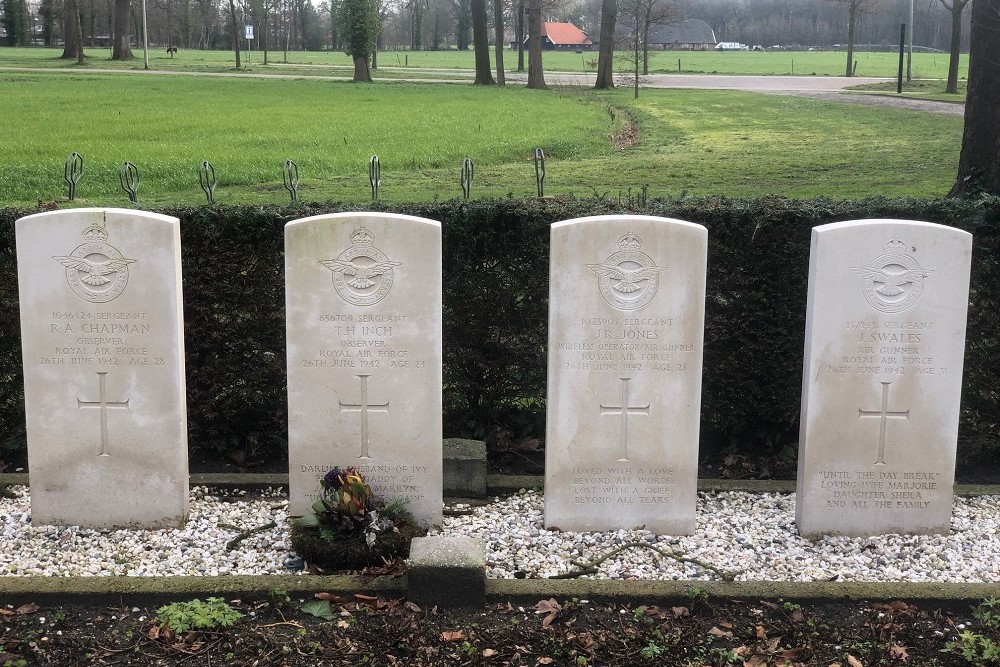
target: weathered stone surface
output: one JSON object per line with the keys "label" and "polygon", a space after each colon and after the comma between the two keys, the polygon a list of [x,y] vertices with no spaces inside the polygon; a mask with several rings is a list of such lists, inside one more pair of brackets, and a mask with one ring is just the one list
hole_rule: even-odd
{"label": "weathered stone surface", "polygon": [[950,526],[970,271],[972,237],[968,233],[935,224],[897,220],[861,220],[818,226],[812,232],[803,381],[796,517],[800,533],[811,538],[830,533],[861,536],[891,533],[948,533]]}
{"label": "weathered stone surface", "polygon": [[475,498],[485,497],[486,493],[487,454],[485,442],[470,439],[451,438],[443,440],[443,458],[444,466],[443,477],[444,495],[449,496]]}
{"label": "weathered stone surface", "polygon": [[551,229],[547,438],[546,442],[545,525],[578,531],[623,529],[641,526],[663,535],[693,533],[695,518],[707,240],[706,228],[683,221],[641,216],[602,216],[558,222]]}
{"label": "weathered stone surface", "polygon": [[474,538],[454,536],[429,536],[412,539],[407,571],[407,598],[419,606],[427,608],[437,606],[442,608],[467,607],[481,607],[485,604],[486,584],[485,554],[482,542]]}
{"label": "weathered stone surface", "polygon": [[179,223],[178,219],[140,211],[111,209],[77,209],[32,215],[16,221],[16,232],[29,466],[31,477],[32,523],[103,527],[176,527],[186,519],[188,503],[188,465]]}
{"label": "weathered stone surface", "polygon": [[442,515],[442,391],[441,248],[440,223],[408,216],[371,213],[344,213],[306,218],[287,223],[285,230],[287,346],[289,413],[289,477],[291,514],[304,514],[321,491],[320,481],[330,467],[358,466],[374,490],[388,499],[406,498],[415,517],[424,525],[440,523]]}

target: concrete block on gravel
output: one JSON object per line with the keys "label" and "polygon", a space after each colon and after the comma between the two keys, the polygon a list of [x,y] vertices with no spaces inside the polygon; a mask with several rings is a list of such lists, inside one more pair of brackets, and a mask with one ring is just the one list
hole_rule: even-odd
{"label": "concrete block on gravel", "polygon": [[455,497],[481,498],[486,496],[486,477],[487,467],[485,442],[476,440],[453,438],[443,440],[443,452],[444,462],[443,475],[444,495]]}
{"label": "concrete block on gravel", "polygon": [[448,536],[415,537],[411,543],[407,574],[408,581],[407,596],[409,600],[422,607],[483,607],[485,603],[486,585],[485,554],[483,543],[476,538]]}

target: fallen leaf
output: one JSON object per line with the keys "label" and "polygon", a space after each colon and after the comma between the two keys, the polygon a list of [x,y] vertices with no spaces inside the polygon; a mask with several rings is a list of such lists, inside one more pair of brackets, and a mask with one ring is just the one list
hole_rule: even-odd
{"label": "fallen leaf", "polygon": [[356,600],[360,601],[373,602],[380,599],[376,596],[372,596],[356,593],[354,596]]}
{"label": "fallen leaf", "polygon": [[718,625],[729,630],[733,629],[733,624],[728,622],[720,621],[719,620]]}
{"label": "fallen leaf", "polygon": [[762,625],[757,625],[755,628],[756,637],[759,639],[766,639],[767,637],[765,629]]}
{"label": "fallen leaf", "polygon": [[299,608],[302,612],[324,620],[333,621],[335,617],[328,601],[322,600],[315,600],[304,604]]}
{"label": "fallen leaf", "polygon": [[717,627],[712,627],[708,632],[709,635],[718,636],[716,637],[732,638],[733,634],[731,631],[723,630]]}
{"label": "fallen leaf", "polygon": [[848,665],[851,667],[864,667],[863,663],[859,662],[861,661],[849,654],[847,658]]}
{"label": "fallen leaf", "polygon": [[890,654],[893,659],[896,659],[904,662],[908,660],[908,649],[904,646],[894,644],[890,646]]}
{"label": "fallen leaf", "polygon": [[0,616],[11,616],[15,615],[15,612],[7,609],[0,608]]}
{"label": "fallen leaf", "polygon": [[759,655],[753,655],[750,659],[743,661],[743,667],[762,667],[766,666],[767,662],[765,658]]}
{"label": "fallen leaf", "polygon": [[148,632],[148,636],[150,640],[154,640],[154,641],[158,639],[160,635],[160,626],[155,625],[150,628]]}
{"label": "fallen leaf", "polygon": [[840,663],[832,663],[827,667],[842,667]]}
{"label": "fallen leaf", "polygon": [[418,613],[422,611],[420,607],[413,602],[407,601],[403,606],[410,611]]}
{"label": "fallen leaf", "polygon": [[549,598],[551,599],[539,601],[536,605],[536,614],[547,614],[542,623],[542,627],[546,628],[555,620],[562,608],[554,598]]}
{"label": "fallen leaf", "polygon": [[792,612],[790,617],[793,622],[802,622],[804,619],[804,615],[801,609],[797,609]]}
{"label": "fallen leaf", "polygon": [[340,629],[349,629],[351,624],[347,621],[343,620],[339,620],[336,625]]}
{"label": "fallen leaf", "polygon": [[548,665],[553,663],[554,661],[551,657],[541,657],[537,659],[536,665]]}
{"label": "fallen leaf", "polygon": [[458,631],[446,631],[442,632],[440,636],[441,640],[448,642],[452,642],[465,641],[467,638],[466,632],[460,630]]}
{"label": "fallen leaf", "polygon": [[346,603],[350,601],[350,599],[346,597],[326,592],[318,592],[314,594],[315,599],[328,601],[333,603],[340,604]]}
{"label": "fallen leaf", "polygon": [[679,607],[673,607],[671,608],[675,618],[686,617],[690,615],[689,608],[681,606]]}
{"label": "fallen leaf", "polygon": [[32,602],[21,606],[16,609],[16,613],[21,615],[30,614],[38,611],[39,607],[37,604]]}
{"label": "fallen leaf", "polygon": [[896,611],[905,611],[909,609],[909,605],[902,601],[897,600],[891,602],[887,605],[892,609]]}
{"label": "fallen leaf", "polygon": [[495,656],[498,652],[493,649],[489,648],[482,650],[482,656],[487,658]]}

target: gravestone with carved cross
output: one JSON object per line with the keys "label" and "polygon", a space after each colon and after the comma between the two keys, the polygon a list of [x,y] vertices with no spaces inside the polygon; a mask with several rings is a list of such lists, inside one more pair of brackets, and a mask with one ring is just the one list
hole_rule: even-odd
{"label": "gravestone with carved cross", "polygon": [[548,385],[545,484],[545,525],[577,531],[625,529],[640,526],[661,534],[686,534],[694,532],[695,517],[707,240],[706,228],[683,221],[641,216],[603,216],[558,222],[551,227]]}
{"label": "gravestone with carved cross", "polygon": [[188,508],[188,470],[179,225],[178,219],[134,210],[78,209],[33,215],[17,220],[16,230],[32,522],[105,528],[122,526],[151,528],[179,526],[186,519]]}
{"label": "gravestone with carved cross", "polygon": [[370,213],[322,215],[289,222],[285,229],[287,362],[288,366],[290,511],[294,515],[305,513],[321,492],[320,480],[330,468],[357,466],[376,492],[388,499],[405,498],[413,515],[425,525],[440,523],[442,515],[442,352],[440,223],[407,216]]}
{"label": "gravestone with carved cross", "polygon": [[889,533],[947,533],[950,527],[972,243],[969,233],[935,224],[897,220],[860,220],[814,227],[810,259],[797,489],[796,520],[800,534],[809,537],[834,534],[865,536]]}

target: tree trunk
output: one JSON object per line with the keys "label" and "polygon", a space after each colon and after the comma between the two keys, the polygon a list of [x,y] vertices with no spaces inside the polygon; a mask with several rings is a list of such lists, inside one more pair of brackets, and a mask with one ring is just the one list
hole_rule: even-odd
{"label": "tree trunk", "polygon": [[412,34],[411,39],[411,50],[416,51],[422,50],[423,5],[422,4],[423,0],[412,0],[411,19]]}
{"label": "tree trunk", "polygon": [[494,0],[494,15],[495,49],[496,81],[497,86],[505,86],[505,77],[503,57],[505,38],[505,28],[503,18],[503,0]]}
{"label": "tree trunk", "polygon": [[527,89],[547,89],[544,79],[542,60],[541,33],[542,29],[541,0],[528,0],[528,61],[528,76]]}
{"label": "tree trunk", "polygon": [[950,49],[950,54],[948,76],[945,93],[958,93],[958,84],[959,64],[961,49],[962,14],[968,0],[952,0],[952,4],[950,7],[942,1],[943,4],[950,10],[952,19]]}
{"label": "tree trunk", "polygon": [[652,3],[650,2],[647,6],[646,17],[644,23],[642,39],[643,51],[643,64],[642,71],[643,75],[649,75],[649,34],[651,27],[651,16]]}
{"label": "tree trunk", "polygon": [[353,82],[358,82],[373,83],[367,57],[354,57],[354,75]]}
{"label": "tree trunk", "polygon": [[617,0],[603,0],[602,4],[600,38],[597,78],[595,86],[596,89],[614,89],[613,72],[613,56],[616,18],[617,14]]}
{"label": "tree trunk", "polygon": [[964,130],[957,180],[949,195],[970,194],[985,192],[1000,196],[1000,37],[1000,0],[976,0],[972,7],[969,77]]}
{"label": "tree trunk", "polygon": [[130,0],[115,0],[114,5],[114,15],[112,60],[123,60],[132,59],[133,55],[130,46]]}
{"label": "tree trunk", "polygon": [[516,23],[516,27],[515,31],[518,50],[518,59],[517,72],[525,72],[524,58],[525,24],[525,6],[523,0],[518,0]]}
{"label": "tree trunk", "polygon": [[235,66],[238,71],[241,67],[241,48],[240,35],[237,23],[236,7],[235,6],[234,0],[229,0],[229,5],[231,17],[231,27],[235,60]]}
{"label": "tree trunk", "polygon": [[847,78],[853,76],[853,66],[854,44],[856,24],[858,5],[861,0],[849,0],[849,19],[848,32],[847,53],[846,74]]}
{"label": "tree trunk", "polygon": [[475,60],[475,85],[496,85],[492,75],[489,55],[488,34],[488,19],[486,5],[486,0],[472,0],[471,6],[472,14],[473,40]]}
{"label": "tree trunk", "polygon": [[65,46],[61,59],[76,59],[79,64],[84,64],[82,28],[82,24],[79,7],[79,0],[66,0],[64,8],[64,36]]}

